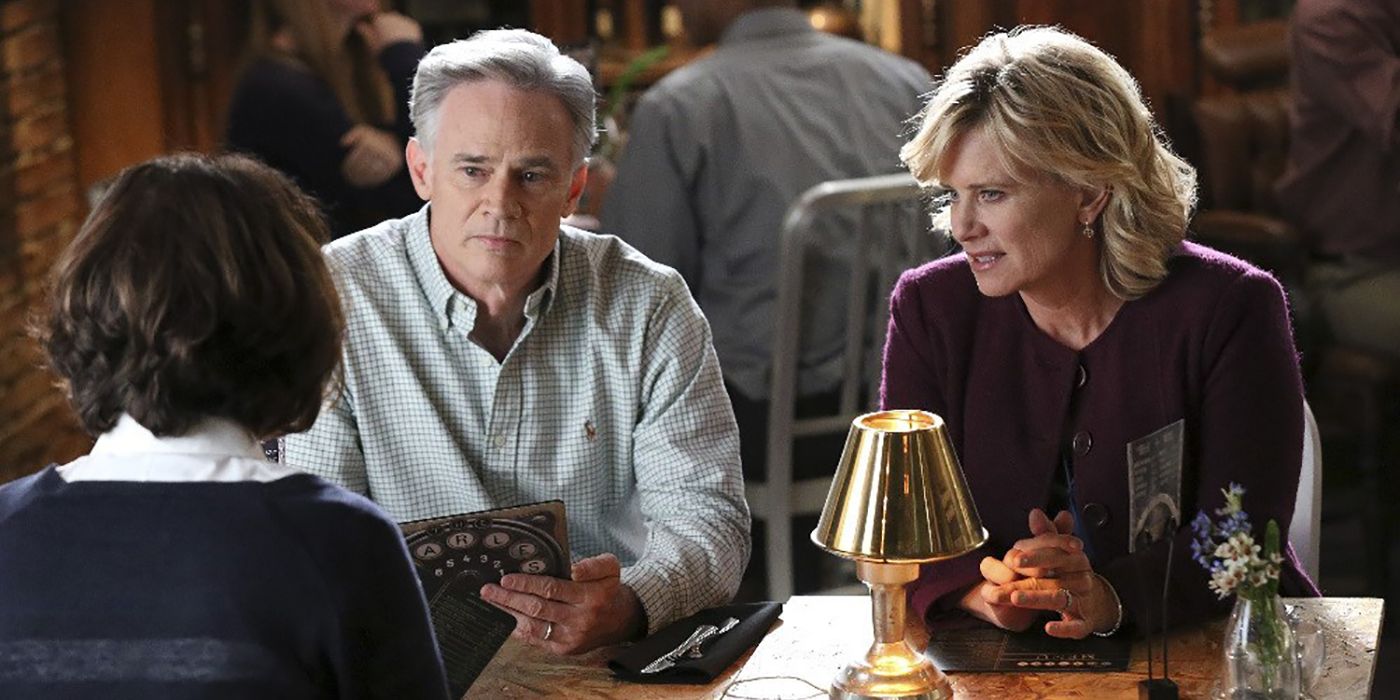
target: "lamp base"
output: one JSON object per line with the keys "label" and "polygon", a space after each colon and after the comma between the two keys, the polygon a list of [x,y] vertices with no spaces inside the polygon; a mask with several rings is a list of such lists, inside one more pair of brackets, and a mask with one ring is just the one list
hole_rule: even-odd
{"label": "lamp base", "polygon": [[828,696],[834,700],[952,700],[953,691],[946,677],[933,664],[928,657],[916,650],[905,639],[905,584],[918,578],[918,565],[856,560],[857,576],[870,587],[872,598],[872,618],[876,639],[864,658],[850,664],[836,675]]}
{"label": "lamp base", "polygon": [[1164,678],[1154,678],[1139,681],[1139,700],[1178,700],[1178,687],[1172,680]]}
{"label": "lamp base", "polygon": [[904,641],[891,644],[877,644],[866,658],[849,664],[836,675],[828,696],[833,700],[880,700],[897,698],[901,700],[951,700],[953,691],[945,676],[924,655],[917,652]]}

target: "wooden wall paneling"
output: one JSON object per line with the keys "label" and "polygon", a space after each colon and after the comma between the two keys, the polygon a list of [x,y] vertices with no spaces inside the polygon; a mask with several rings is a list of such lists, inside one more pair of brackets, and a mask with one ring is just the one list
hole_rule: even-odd
{"label": "wooden wall paneling", "polygon": [[1007,4],[1004,0],[993,1],[944,0],[944,40],[940,49],[939,63],[944,67],[951,65],[968,48],[974,45],[1000,21],[1005,21],[1005,13],[998,13],[998,6]]}
{"label": "wooden wall paneling", "polygon": [[216,138],[213,132],[214,115],[209,107],[206,82],[208,58],[205,43],[205,23],[202,2],[175,0],[157,0],[155,23],[157,35],[161,37],[158,47],[158,81],[163,86],[164,138],[165,150],[209,150]]}
{"label": "wooden wall paneling", "polygon": [[1131,64],[1154,113],[1179,152],[1190,152],[1194,147],[1194,127],[1190,115],[1190,104],[1200,93],[1199,70],[1199,39],[1193,0],[1157,0],[1153,2],[1141,3],[1135,16],[1137,41]]}
{"label": "wooden wall paneling", "polygon": [[621,17],[614,17],[621,20],[621,43],[624,48],[634,51],[641,51],[651,47],[653,40],[648,35],[648,9],[646,0],[620,0],[621,6]]}
{"label": "wooden wall paneling", "polygon": [[586,0],[529,0],[530,21],[533,30],[548,37],[557,44],[567,46],[582,44],[588,40],[588,17]]}
{"label": "wooden wall paneling", "polygon": [[939,67],[939,18],[937,10],[937,0],[898,0],[900,23],[900,39],[901,53],[906,57],[918,62],[931,72],[935,72]]}
{"label": "wooden wall paneling", "polygon": [[132,164],[175,150],[215,151],[222,143],[224,115],[238,69],[242,22],[247,11],[245,0],[68,0],[62,4],[64,48],[72,102],[72,122],[80,186],[85,190]]}
{"label": "wooden wall paneling", "polygon": [[1143,3],[1100,2],[1088,0],[1017,0],[1017,24],[1058,25],[1087,39],[1131,68],[1136,54],[1132,46],[1136,38],[1133,31],[1134,17]]}
{"label": "wooden wall paneling", "polygon": [[211,131],[216,139],[206,147],[221,148],[224,141],[228,106],[242,66],[248,19],[247,0],[202,0],[205,6],[203,35],[206,55],[205,78],[212,121]]}
{"label": "wooden wall paneling", "polygon": [[1136,77],[1154,113],[1171,136],[1182,132],[1177,105],[1194,97],[1198,91],[1196,44],[1197,0],[1149,0],[1141,2],[1109,2],[1101,0],[944,0],[941,18],[944,41],[940,52],[944,66],[951,63],[969,46],[991,31],[1010,28],[1020,24],[1059,25],[1084,37],[1112,55]]}
{"label": "wooden wall paneling", "polygon": [[155,17],[155,0],[127,0],[119,3],[108,0],[68,0],[61,4],[61,21],[79,185],[83,192],[96,182],[113,175],[126,166],[165,151],[164,130],[166,95],[158,78],[160,62]]}
{"label": "wooden wall paneling", "polygon": [[156,32],[159,37],[159,74],[155,77],[164,87],[165,145],[166,151],[193,150],[208,152],[217,150],[223,142],[226,110],[239,66],[242,41],[242,0],[158,0],[155,14]]}

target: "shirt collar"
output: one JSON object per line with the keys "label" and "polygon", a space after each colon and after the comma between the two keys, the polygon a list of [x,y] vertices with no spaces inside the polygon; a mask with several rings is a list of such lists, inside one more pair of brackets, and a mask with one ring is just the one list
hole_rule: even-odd
{"label": "shirt collar", "polygon": [[223,418],[205,418],[183,435],[158,437],[129,415],[123,414],[113,428],[99,437],[89,454],[57,469],[61,477],[68,481],[148,481],[171,482],[208,481],[272,481],[298,472],[290,467],[267,461],[257,441],[237,423]]}
{"label": "shirt collar", "polygon": [[[453,325],[454,306],[461,305],[465,316],[458,321],[470,329],[475,322],[476,301],[455,288],[448,279],[432,246],[429,226],[430,205],[425,205],[418,213],[410,217],[407,249],[410,262],[421,289],[436,314],[440,330],[446,330]],[[546,271],[544,284],[527,296],[524,312],[527,318],[533,320],[549,309],[559,280],[562,232],[551,254],[545,261]]]}
{"label": "shirt collar", "polygon": [[243,428],[233,421],[221,418],[205,418],[183,435],[158,437],[128,414],[122,414],[115,426],[98,438],[90,454],[114,456],[153,453],[251,457],[264,460],[263,454],[256,440]]}
{"label": "shirt collar", "polygon": [[527,297],[524,312],[527,318],[534,321],[552,306],[552,302],[555,297],[560,273],[563,237],[562,230],[550,255],[545,261],[546,271],[543,285]]}
{"label": "shirt collar", "polygon": [[[450,324],[450,315],[452,304],[457,292],[448,280],[432,247],[429,228],[430,205],[426,205],[409,218],[409,230],[407,236],[407,250],[409,261],[420,288],[438,317],[439,328],[446,329]],[[473,304],[471,311],[473,318],[475,309]]]}
{"label": "shirt collar", "polygon": [[755,9],[744,13],[732,22],[721,35],[719,43],[724,45],[791,35],[816,33],[805,13],[798,9],[789,7]]}

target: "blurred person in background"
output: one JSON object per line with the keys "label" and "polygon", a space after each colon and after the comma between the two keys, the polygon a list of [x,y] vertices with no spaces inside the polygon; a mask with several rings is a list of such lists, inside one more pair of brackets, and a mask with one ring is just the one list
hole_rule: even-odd
{"label": "blurred person in background", "polygon": [[1287,167],[1277,186],[1279,205],[1303,235],[1314,258],[1308,270],[1308,288],[1336,340],[1400,361],[1400,3],[1395,0],[1299,0],[1294,8],[1290,30],[1291,84],[1290,147]]}
{"label": "blurred person in background", "polygon": [[246,62],[230,103],[226,144],[232,149],[252,154],[289,175],[321,202],[334,237],[417,210],[422,204],[415,195],[404,161],[404,150],[412,131],[407,104],[414,69],[424,53],[421,28],[414,20],[398,13],[380,11],[378,0],[254,0]]}
{"label": "blurred person in background", "polygon": [[[785,213],[803,192],[820,182],[900,172],[898,153],[907,120],[918,110],[920,94],[928,89],[931,76],[917,63],[858,41],[817,31],[795,2],[778,0],[683,0],[678,3],[689,39],[698,46],[718,42],[715,51],[669,74],[642,96],[630,120],[629,136],[602,209],[601,231],[619,236],[656,261],[678,269],[710,322],[725,382],[740,429],[743,468],[746,478],[765,479],[772,347],[780,256],[779,237]],[[798,416],[830,412],[837,405],[848,293],[853,220],[827,218],[817,230],[824,244],[808,254],[804,280],[812,318],[804,320],[798,371]],[[828,474],[843,443],[840,439],[804,438],[794,445],[798,478]],[[798,578],[806,584],[819,584],[812,568],[832,560],[804,542],[797,547]]]}

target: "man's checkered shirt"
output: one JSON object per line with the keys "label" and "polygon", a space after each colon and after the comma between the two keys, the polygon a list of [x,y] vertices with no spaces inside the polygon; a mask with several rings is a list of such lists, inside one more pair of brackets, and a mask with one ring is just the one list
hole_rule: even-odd
{"label": "man's checkered shirt", "polygon": [[284,461],[369,496],[400,522],[557,498],[566,502],[571,547],[576,557],[612,552],[623,562],[622,580],[636,591],[647,613],[649,632],[699,609],[727,602],[735,592],[750,552],[749,519],[740,469],[738,435],[705,319],[676,271],[653,262],[618,239],[563,227],[548,267],[546,283],[526,300],[526,326],[502,363],[467,337],[475,322],[476,302],[450,285],[430,244],[427,207],[408,218],[393,220],[330,244],[325,250],[346,310],[348,331],[343,364],[345,389],[307,432],[284,438]]}

